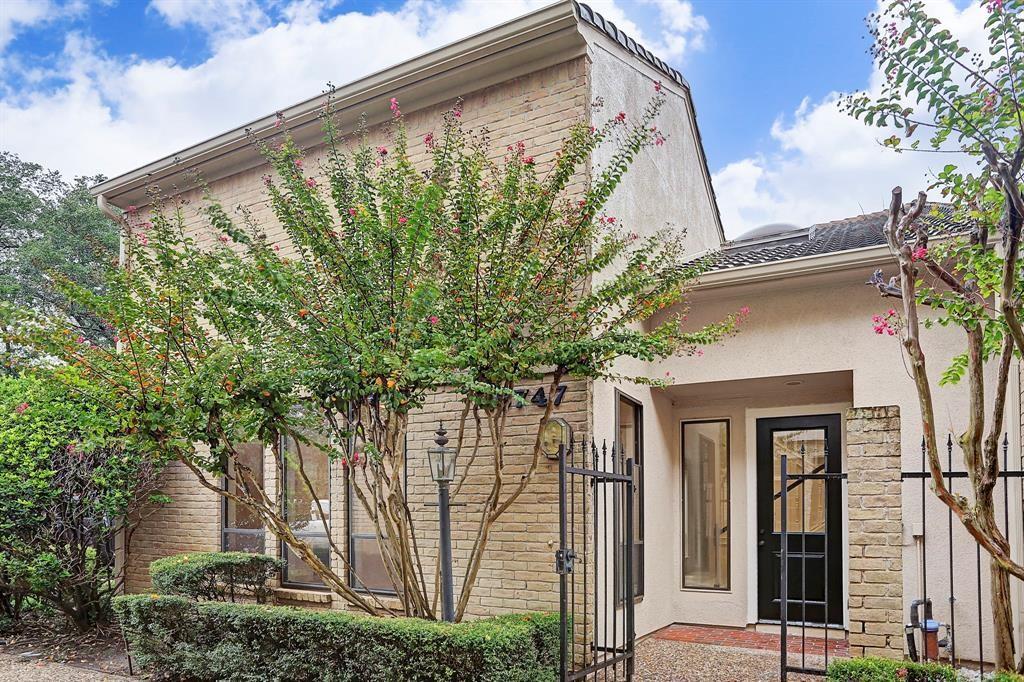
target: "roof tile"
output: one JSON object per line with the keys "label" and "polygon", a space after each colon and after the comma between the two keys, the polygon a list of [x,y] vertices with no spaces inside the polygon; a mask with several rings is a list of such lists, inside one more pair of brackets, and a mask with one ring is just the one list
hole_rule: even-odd
{"label": "roof tile", "polygon": [[[803,257],[835,253],[886,244],[883,230],[888,214],[887,210],[814,225],[803,230],[786,232],[773,237],[728,242],[721,251],[713,256],[711,271],[790,260]],[[970,225],[954,220],[952,207],[947,204],[928,204],[919,221],[923,223],[930,235],[937,236],[966,232]]]}

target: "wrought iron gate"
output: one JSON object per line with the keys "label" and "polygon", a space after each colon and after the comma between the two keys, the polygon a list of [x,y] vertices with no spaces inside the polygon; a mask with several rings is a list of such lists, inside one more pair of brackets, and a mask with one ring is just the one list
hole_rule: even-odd
{"label": "wrought iron gate", "polygon": [[[781,542],[779,555],[780,635],[780,680],[786,681],[790,672],[825,677],[829,662],[830,648],[828,635],[830,624],[835,624],[835,606],[841,612],[843,594],[829,579],[829,535],[841,532],[839,528],[829,528],[829,513],[821,514],[822,525],[811,534],[807,526],[807,501],[810,496],[808,488],[817,482],[821,505],[826,511],[830,502],[840,502],[847,479],[846,472],[829,470],[828,449],[826,445],[824,463],[810,471],[803,471],[805,455],[802,447],[799,458],[801,470],[791,471],[787,455],[780,456],[779,490],[777,494]],[[807,630],[808,626],[825,628],[824,664],[809,664],[807,660]],[[826,575],[819,593],[808,592],[807,573],[809,560]],[[819,535],[824,540],[819,547],[808,547],[808,537]],[[789,630],[793,619],[800,631],[798,637],[793,637]],[[832,566],[842,565],[842,556],[831,556]],[[795,511],[799,518],[796,525],[791,523],[790,511]],[[815,623],[811,613],[822,613],[821,623]],[[799,495],[799,502],[790,510],[793,494]],[[789,653],[796,654],[791,661]]]}
{"label": "wrought iron gate", "polygon": [[555,567],[560,579],[560,679],[564,682],[596,679],[599,672],[602,679],[632,680],[634,665],[634,499],[639,471],[632,459],[625,459],[622,448],[583,442],[559,451],[559,501],[560,545],[555,555]]}

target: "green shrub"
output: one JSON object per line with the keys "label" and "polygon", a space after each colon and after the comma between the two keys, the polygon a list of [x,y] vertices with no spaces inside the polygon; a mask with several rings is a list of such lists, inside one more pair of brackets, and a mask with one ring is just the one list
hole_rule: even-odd
{"label": "green shrub", "polygon": [[242,552],[199,552],[176,555],[157,560],[150,564],[150,576],[155,589],[162,594],[184,596],[199,600],[234,602],[237,596],[248,596],[256,599],[257,603],[264,603],[274,589],[268,584],[284,566],[283,561],[267,555]]}
{"label": "green shrub", "polygon": [[961,679],[952,667],[936,663],[917,663],[880,658],[866,657],[865,658],[837,659],[829,664],[826,679],[835,682],[957,682]]}
{"label": "green shrub", "polygon": [[1021,675],[1014,672],[1006,671],[998,671],[991,678],[991,682],[1024,682],[1024,675]]}
{"label": "green shrub", "polygon": [[110,600],[120,589],[124,576],[121,567],[115,564],[112,550],[118,533],[130,533],[144,505],[167,500],[155,490],[160,463],[139,449],[119,425],[119,416],[100,400],[88,400],[70,386],[81,378],[75,371],[64,367],[59,374],[0,378],[0,614],[16,620],[24,599],[32,598],[60,612],[82,632],[110,620]]}
{"label": "green shrub", "polygon": [[556,680],[558,649],[558,616],[550,614],[513,615],[456,624],[405,618],[378,618],[337,611],[321,611],[263,605],[197,602],[174,596],[132,595],[116,598],[114,607],[135,658],[145,669],[170,679],[251,681],[410,682],[540,682]]}

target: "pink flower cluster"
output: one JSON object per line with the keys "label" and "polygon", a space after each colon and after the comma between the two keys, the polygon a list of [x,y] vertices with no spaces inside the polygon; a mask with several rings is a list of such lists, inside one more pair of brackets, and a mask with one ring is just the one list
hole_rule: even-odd
{"label": "pink flower cluster", "polygon": [[23,402],[16,407],[15,410],[16,413],[21,414],[25,412],[29,408],[29,404],[27,402]]}
{"label": "pink flower cluster", "polygon": [[401,116],[401,112],[399,106],[397,98],[393,97],[390,100],[390,109],[394,118],[397,118]]}
{"label": "pink flower cluster", "polygon": [[890,309],[883,315],[876,314],[872,316],[873,329],[876,334],[881,335],[896,336],[899,325],[899,317],[896,309]]}
{"label": "pink flower cluster", "polygon": [[988,12],[992,12],[1003,9],[1004,0],[987,0],[986,4]]}
{"label": "pink flower cluster", "polygon": [[626,119],[626,115],[625,112],[621,111],[616,115],[614,120],[618,123],[624,123]]}
{"label": "pink flower cluster", "polygon": [[911,258],[912,261],[917,261],[925,259],[928,255],[928,249],[923,246],[919,246],[912,251]]}
{"label": "pink flower cluster", "polygon": [[433,132],[429,132],[424,136],[423,140],[425,145],[427,149],[432,151],[435,145],[435,138]]}

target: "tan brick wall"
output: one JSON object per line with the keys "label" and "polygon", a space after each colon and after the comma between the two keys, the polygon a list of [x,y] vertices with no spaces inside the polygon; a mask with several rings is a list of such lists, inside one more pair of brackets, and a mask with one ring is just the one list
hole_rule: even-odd
{"label": "tan brick wall", "polygon": [[[514,611],[558,610],[558,578],[553,569],[558,539],[558,463],[542,457],[530,485],[494,526],[490,534],[489,549],[480,569],[469,612],[475,616]],[[431,446],[438,419],[443,417],[447,428],[454,428],[462,406],[453,396],[440,394],[431,397],[424,409],[411,417],[409,435],[409,496],[418,534],[426,542],[425,563],[429,575],[433,575],[437,554],[437,508],[423,503],[437,501],[437,489],[427,470],[426,449]],[[493,478],[493,450],[482,448],[470,470],[468,479],[456,501],[468,505],[452,509],[452,529],[454,572],[456,595],[461,588],[469,554],[478,528],[481,505],[490,491]],[[514,410],[508,421],[505,451],[504,499],[528,468],[542,408],[530,404]],[[575,434],[588,433],[589,382],[574,381],[569,383],[564,398],[554,415],[567,419]],[[473,437],[476,428],[470,422],[467,426],[467,437]],[[538,381],[522,386],[533,390],[542,385]],[[466,462],[460,462],[460,472],[465,470]]]}
{"label": "tan brick wall", "polygon": [[855,656],[873,655],[899,659],[903,656],[902,504],[901,499],[900,412],[897,406],[852,408],[847,413],[849,548],[849,581],[850,651]]}
{"label": "tan brick wall", "polygon": [[[552,563],[558,535],[557,510],[557,464],[543,459],[528,489],[492,530],[487,556],[480,570],[469,613],[474,616],[501,612],[558,609],[558,590]],[[581,58],[464,96],[462,120],[469,129],[487,129],[495,157],[500,158],[508,145],[522,139],[541,167],[551,162],[570,126],[588,115],[589,88],[586,61]],[[220,548],[220,499],[200,486],[189,470],[175,464],[165,475],[165,491],[175,500],[166,508],[155,510],[139,527],[130,549],[128,590],[133,591],[148,589],[148,563],[156,558],[183,551],[216,550]],[[430,446],[439,417],[453,430],[461,406],[452,396],[440,394],[429,397],[424,409],[411,416],[409,436],[409,495],[429,577],[436,566],[437,508],[425,504],[436,500],[436,486],[428,477],[425,449]],[[473,514],[489,490],[491,452],[482,450],[458,501],[468,505],[453,509],[453,537],[456,589],[460,589],[479,514]],[[285,239],[267,204],[261,177],[268,170],[263,166],[211,183],[211,191],[230,212],[244,206],[274,239]],[[512,488],[528,465],[528,449],[532,446],[541,409],[532,404],[514,412],[507,428],[505,491]],[[589,434],[590,383],[572,381],[556,414],[568,420],[577,434]],[[441,114],[453,104],[449,102],[405,114],[414,161],[427,160],[421,137],[438,128]],[[345,521],[345,482],[339,466],[331,475],[332,537],[347,552]],[[202,244],[213,244],[215,237],[197,213],[202,201],[198,191],[183,194],[185,222]],[[316,169],[324,149],[309,151],[305,168]],[[380,129],[370,131],[371,144],[387,143]],[[277,552],[277,541],[268,533],[267,552]],[[277,470],[268,458],[265,470],[270,480]],[[333,569],[343,575],[341,561],[334,558]],[[523,387],[535,389],[543,384],[538,380]],[[277,481],[267,480],[268,488],[277,488]]]}
{"label": "tan brick wall", "polygon": [[130,592],[144,591],[150,588],[148,569],[149,563],[159,558],[179,553],[205,551],[216,551],[220,549],[221,497],[201,486],[192,472],[181,463],[172,463],[160,476],[159,491],[171,498],[170,504],[144,509],[142,519],[130,539],[126,577],[126,590]]}

